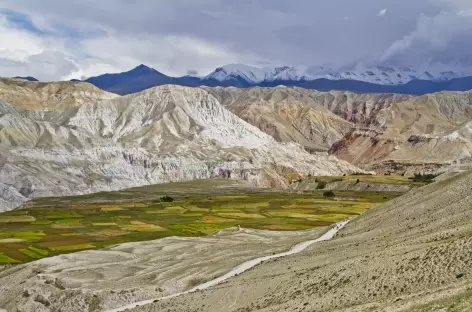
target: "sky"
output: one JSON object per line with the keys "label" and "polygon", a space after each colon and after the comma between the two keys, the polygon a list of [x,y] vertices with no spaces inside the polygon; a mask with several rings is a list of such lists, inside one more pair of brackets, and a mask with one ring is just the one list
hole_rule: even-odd
{"label": "sky", "polygon": [[222,65],[237,63],[260,66],[301,65],[316,69],[322,66],[336,70],[360,66],[390,65],[399,67],[434,68],[469,71],[472,67],[472,0],[236,0],[34,0],[0,0],[0,76],[32,76],[45,81],[53,80],[80,79],[105,73],[126,71],[140,64],[144,64],[171,76],[191,74],[205,75]]}

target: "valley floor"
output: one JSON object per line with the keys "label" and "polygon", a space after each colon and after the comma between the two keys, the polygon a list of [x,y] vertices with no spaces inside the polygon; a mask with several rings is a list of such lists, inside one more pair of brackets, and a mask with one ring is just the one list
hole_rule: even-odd
{"label": "valley floor", "polygon": [[[317,184],[313,179],[293,183],[293,191],[250,188],[242,182],[226,180],[205,180],[149,186],[114,192],[92,194],[83,196],[50,198],[39,198],[27,204],[24,208],[0,214],[0,264],[13,264],[76,251],[96,249],[127,242],[152,240],[171,236],[188,237],[209,235],[223,229],[240,226],[246,228],[289,231],[310,229],[315,227],[326,226],[360,214],[370,208],[387,201],[402,193],[383,190],[386,184],[378,183],[379,189],[371,188],[351,190],[344,185],[341,190],[332,191],[334,198],[323,196],[324,190],[316,189]],[[356,177],[339,177],[338,179],[359,187],[366,182],[356,183],[357,179],[373,180],[373,177]],[[397,186],[403,191],[409,187],[406,177]],[[385,177],[379,177],[379,182],[385,181]]]}
{"label": "valley floor", "polygon": [[[407,238],[391,220],[403,221],[403,211],[391,208],[382,219],[374,212],[383,207],[395,207],[402,203],[401,199],[421,192],[422,188],[414,190],[399,198],[400,193],[378,189],[395,190],[399,187],[421,186],[404,177],[359,176],[308,178],[304,181],[294,181],[290,191],[254,189],[235,181],[214,180],[167,184],[114,192],[62,198],[39,198],[22,209],[0,215],[6,222],[0,224],[3,232],[2,243],[4,262],[14,262],[19,254],[29,257],[47,258],[24,264],[17,264],[0,267],[0,307],[10,311],[81,311],[102,312],[144,300],[152,300],[186,291],[223,275],[241,263],[260,257],[270,257],[285,252],[299,243],[317,239],[329,230],[327,225],[367,212],[343,229],[333,241],[315,243],[302,253],[268,261],[209,289],[136,308],[140,311],[298,311],[311,305],[317,312],[345,307],[350,302],[363,303],[376,298],[379,286],[382,292],[388,290],[403,300],[408,284],[389,289],[391,281],[379,275],[387,267],[381,260],[416,250],[403,242]],[[391,241],[399,245],[395,251],[375,251],[380,246],[386,247]],[[123,237],[146,241],[121,244]],[[168,234],[164,228],[182,231],[179,235]],[[93,239],[99,232],[101,238],[85,242],[76,239]],[[174,201],[164,201],[163,196],[173,197]],[[326,196],[327,191],[335,194],[333,198]],[[70,254],[77,249],[91,249]],[[370,220],[366,231],[365,220]],[[117,231],[128,232],[117,236]],[[394,276],[390,269],[386,275]],[[104,249],[92,250],[107,245]]]}

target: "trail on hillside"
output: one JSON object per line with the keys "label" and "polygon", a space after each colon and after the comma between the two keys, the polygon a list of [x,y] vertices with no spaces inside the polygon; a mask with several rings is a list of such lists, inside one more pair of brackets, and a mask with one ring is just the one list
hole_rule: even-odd
{"label": "trail on hillside", "polygon": [[155,302],[174,298],[183,295],[210,288],[244,272],[266,261],[288,256],[299,253],[303,251],[310,246],[315,243],[332,239],[338,231],[342,229],[351,220],[345,220],[335,225],[335,226],[320,237],[316,239],[303,242],[296,245],[286,252],[262,257],[247,261],[237,266],[227,273],[217,278],[197,286],[186,291],[173,294],[168,296],[135,302],[130,304],[105,311],[106,312],[119,312],[138,307],[147,305]]}

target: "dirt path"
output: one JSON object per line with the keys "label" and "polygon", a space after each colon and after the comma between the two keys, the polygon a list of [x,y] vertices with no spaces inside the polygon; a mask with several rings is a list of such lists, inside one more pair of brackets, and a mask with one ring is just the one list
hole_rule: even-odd
{"label": "dirt path", "polygon": [[261,257],[247,261],[237,266],[227,273],[217,278],[197,286],[186,291],[173,294],[168,296],[146,300],[133,303],[106,311],[104,312],[119,312],[138,307],[147,305],[152,303],[177,297],[186,294],[210,288],[230,278],[238,275],[266,261],[274,259],[288,256],[299,253],[315,243],[332,239],[338,231],[342,229],[350,220],[346,220],[337,224],[331,229],[320,237],[316,239],[303,242],[296,245],[289,251],[277,254]]}

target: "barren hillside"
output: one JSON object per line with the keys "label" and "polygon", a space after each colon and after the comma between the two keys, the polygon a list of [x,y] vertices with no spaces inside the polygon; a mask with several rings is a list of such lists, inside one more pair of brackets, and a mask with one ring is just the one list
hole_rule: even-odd
{"label": "barren hillside", "polygon": [[359,170],[352,165],[333,156],[308,154],[300,145],[293,143],[278,143],[270,136],[242,120],[222,106],[217,99],[203,89],[172,86],[156,87],[136,94],[120,97],[105,93],[88,84],[80,83],[54,83],[48,84],[13,79],[5,80],[4,97],[13,103],[2,100],[0,91],[0,146],[2,150],[0,162],[0,210],[9,209],[30,198],[41,196],[82,194],[165,182],[217,177],[247,180],[257,186],[271,186],[286,187],[292,180],[308,174],[335,175]]}
{"label": "barren hillside", "polygon": [[334,240],[314,245],[305,253],[264,264],[212,289],[183,296],[135,309],[136,311],[331,311],[470,311],[472,290],[470,286],[472,279],[472,235],[470,221],[472,217],[470,189],[472,182],[472,173],[469,172],[413,191],[388,203],[370,210],[347,225]]}
{"label": "barren hillside", "polygon": [[227,108],[245,120],[282,142],[294,141],[301,144],[309,151],[324,150],[328,149],[333,154],[363,168],[380,172],[410,173],[415,172],[443,170],[451,165],[467,164],[471,161],[472,147],[468,123],[472,118],[471,104],[472,100],[471,92],[446,92],[416,97],[391,94],[360,94],[339,91],[323,92],[279,86],[275,88],[254,88],[248,89],[226,88],[208,88]]}

